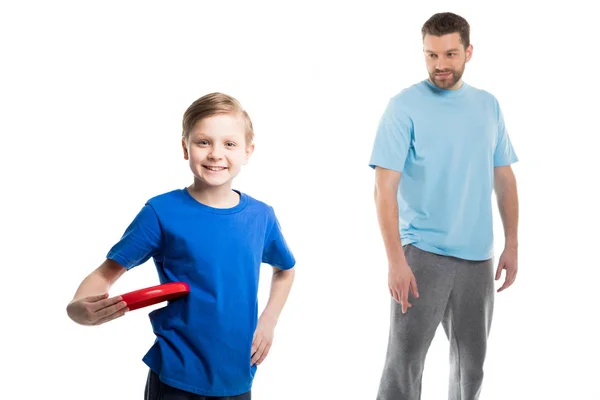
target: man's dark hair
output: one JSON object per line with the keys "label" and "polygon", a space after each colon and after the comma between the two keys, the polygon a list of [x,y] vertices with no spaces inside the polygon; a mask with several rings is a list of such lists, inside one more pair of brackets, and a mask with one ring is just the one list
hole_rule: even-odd
{"label": "man's dark hair", "polygon": [[427,34],[435,36],[440,36],[455,33],[459,33],[461,40],[465,49],[470,45],[470,27],[468,22],[462,17],[453,13],[448,12],[433,14],[424,24],[421,31],[423,40]]}

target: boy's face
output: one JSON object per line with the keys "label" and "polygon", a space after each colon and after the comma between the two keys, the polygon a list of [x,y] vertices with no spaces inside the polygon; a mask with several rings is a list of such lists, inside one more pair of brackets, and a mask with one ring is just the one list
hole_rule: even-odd
{"label": "boy's face", "polygon": [[221,114],[212,116],[198,121],[192,129],[187,140],[183,139],[182,143],[184,154],[184,159],[189,160],[190,167],[196,179],[209,186],[215,187],[225,185],[231,185],[233,178],[237,176],[242,166],[246,164],[254,148],[253,144],[248,146],[246,142],[245,123],[242,116],[231,114]]}
{"label": "boy's face", "polygon": [[424,52],[428,71],[431,82],[440,88],[445,89],[456,89],[460,87],[460,81],[465,69],[465,65],[470,59],[472,55],[472,44],[465,48],[461,41],[459,33],[446,34],[448,35],[436,36],[427,34],[424,38]]}

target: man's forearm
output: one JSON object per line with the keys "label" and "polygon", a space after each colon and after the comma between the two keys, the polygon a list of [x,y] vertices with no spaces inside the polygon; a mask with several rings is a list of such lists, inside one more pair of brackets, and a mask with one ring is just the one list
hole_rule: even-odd
{"label": "man's forearm", "polygon": [[515,176],[511,174],[496,185],[496,193],[499,211],[503,225],[505,237],[505,247],[518,247],[518,226],[519,210],[517,188]]}
{"label": "man's forearm", "polygon": [[402,248],[399,230],[399,213],[396,195],[396,191],[391,188],[383,187],[376,187],[375,192],[375,199],[378,221],[386,252],[389,264],[394,265],[401,263],[407,263]]}

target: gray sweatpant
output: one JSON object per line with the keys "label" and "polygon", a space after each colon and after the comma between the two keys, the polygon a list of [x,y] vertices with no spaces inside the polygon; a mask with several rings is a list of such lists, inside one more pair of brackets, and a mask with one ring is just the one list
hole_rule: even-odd
{"label": "gray sweatpant", "polygon": [[403,315],[401,306],[392,298],[389,340],[385,364],[380,384],[377,400],[419,400],[421,396],[421,386],[423,370],[426,355],[440,321],[450,342],[450,373],[449,400],[477,400],[480,394],[483,377],[483,368],[486,351],[486,344],[491,325],[494,296],[494,276],[493,259],[482,261],[470,261],[426,252],[412,245],[406,245],[404,251],[409,265],[415,276],[420,296],[417,300],[410,295],[409,300],[413,306]]}

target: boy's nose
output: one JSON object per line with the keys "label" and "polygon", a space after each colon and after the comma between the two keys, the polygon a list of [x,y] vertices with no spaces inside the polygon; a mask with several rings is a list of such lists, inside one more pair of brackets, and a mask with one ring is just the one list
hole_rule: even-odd
{"label": "boy's nose", "polygon": [[212,148],[211,152],[209,153],[209,157],[213,158],[214,159],[218,159],[222,158],[222,150],[218,148]]}

